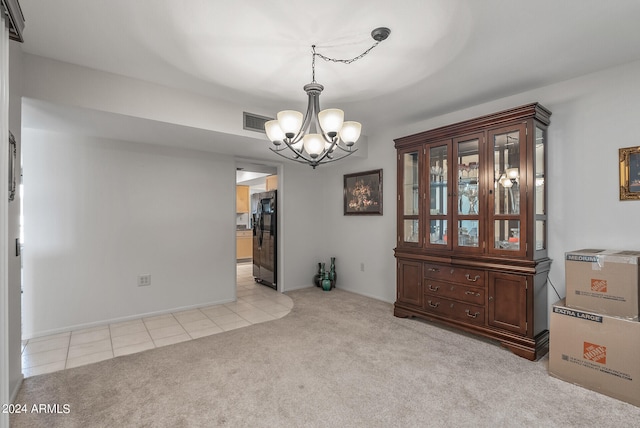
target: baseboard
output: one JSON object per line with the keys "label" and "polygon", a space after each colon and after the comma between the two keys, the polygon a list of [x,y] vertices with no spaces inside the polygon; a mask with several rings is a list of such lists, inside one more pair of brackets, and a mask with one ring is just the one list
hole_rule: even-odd
{"label": "baseboard", "polygon": [[286,292],[298,290],[315,287],[315,285],[311,284],[313,285],[303,285],[296,287],[288,288],[285,290],[282,291],[285,292]]}
{"label": "baseboard", "polygon": [[366,293],[358,291],[353,290],[348,288],[336,287],[344,291],[351,292],[351,293],[370,298],[379,301],[391,304],[391,305],[395,302],[393,301],[386,300],[376,295]]}
{"label": "baseboard", "polygon": [[124,322],[149,317],[184,311],[188,310],[234,302],[237,300],[235,299],[227,299],[219,301],[204,303],[167,309],[163,310],[144,313],[104,320],[80,324],[54,329],[44,331],[34,332],[27,335],[23,335],[22,340],[26,340],[61,333],[102,326],[110,324]]}

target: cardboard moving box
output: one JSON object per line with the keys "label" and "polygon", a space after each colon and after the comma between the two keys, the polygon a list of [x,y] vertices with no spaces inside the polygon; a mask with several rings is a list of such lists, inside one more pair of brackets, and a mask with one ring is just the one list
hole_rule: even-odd
{"label": "cardboard moving box", "polygon": [[555,377],[635,405],[640,407],[640,322],[622,318],[612,317],[570,308],[564,305],[564,300],[554,304],[551,316],[550,329],[549,373]]}
{"label": "cardboard moving box", "polygon": [[640,302],[639,298],[640,290],[640,251],[624,251],[586,249],[565,253],[566,294],[566,305],[573,308],[596,312],[602,314],[633,319],[640,315]]}

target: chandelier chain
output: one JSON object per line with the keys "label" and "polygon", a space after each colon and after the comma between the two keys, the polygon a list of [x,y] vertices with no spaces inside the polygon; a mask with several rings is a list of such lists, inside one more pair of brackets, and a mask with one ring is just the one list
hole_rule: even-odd
{"label": "chandelier chain", "polygon": [[379,44],[381,40],[375,42],[372,46],[359,55],[353,58],[349,59],[340,59],[328,57],[320,53],[316,52],[316,45],[312,45],[312,82],[316,83],[315,76],[315,60],[316,56],[317,56],[326,61],[331,62],[349,64],[361,59],[365,56]]}

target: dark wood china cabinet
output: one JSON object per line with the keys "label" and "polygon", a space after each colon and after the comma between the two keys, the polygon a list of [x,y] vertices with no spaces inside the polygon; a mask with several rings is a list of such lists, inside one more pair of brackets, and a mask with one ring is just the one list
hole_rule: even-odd
{"label": "dark wood china cabinet", "polygon": [[551,262],[547,254],[546,159],[547,129],[552,113],[535,103],[396,139],[398,184],[397,235],[397,298],[393,310],[397,317],[417,317],[441,323],[496,340],[516,354],[533,361],[548,352],[547,278]]}

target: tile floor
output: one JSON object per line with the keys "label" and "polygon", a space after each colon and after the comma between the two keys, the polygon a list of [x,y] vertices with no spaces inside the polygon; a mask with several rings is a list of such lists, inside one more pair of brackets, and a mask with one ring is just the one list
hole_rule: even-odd
{"label": "tile floor", "polygon": [[128,321],[36,338],[23,341],[22,348],[23,373],[25,377],[71,368],[141,351],[194,339],[283,317],[288,314],[293,306],[291,298],[272,289],[254,282],[251,263],[242,263],[237,265],[237,302],[212,306]]}

